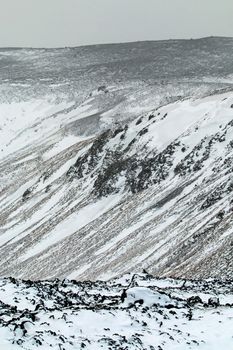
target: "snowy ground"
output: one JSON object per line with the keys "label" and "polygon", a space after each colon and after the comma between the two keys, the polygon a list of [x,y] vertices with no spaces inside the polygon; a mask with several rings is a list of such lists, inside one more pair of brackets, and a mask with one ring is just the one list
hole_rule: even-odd
{"label": "snowy ground", "polygon": [[186,350],[190,349],[213,350],[225,349],[229,350],[233,348],[233,330],[232,326],[233,318],[233,281],[219,281],[215,280],[199,281],[164,279],[156,279],[147,273],[133,275],[129,274],[107,282],[81,282],[65,280],[61,281],[57,280],[44,282],[18,281],[10,278],[0,280],[0,341],[1,349],[14,350],[20,349],[31,350],[38,348],[46,350],[51,348],[59,350],[90,349],[103,349]]}

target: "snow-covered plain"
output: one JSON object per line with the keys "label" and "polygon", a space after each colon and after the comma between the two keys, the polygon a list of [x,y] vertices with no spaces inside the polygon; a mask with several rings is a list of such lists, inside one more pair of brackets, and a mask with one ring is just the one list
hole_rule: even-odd
{"label": "snow-covered plain", "polygon": [[40,282],[20,281],[12,279],[0,279],[0,298],[1,304],[0,327],[0,344],[2,349],[15,350],[19,349],[32,350],[39,348],[46,350],[51,348],[59,350],[80,349],[114,349],[175,350],[199,349],[204,350],[233,349],[232,321],[233,315],[233,282],[212,280],[204,281],[196,281],[165,279],[157,279],[145,273],[135,274],[129,274],[107,282],[80,282],[65,280],[61,281],[57,280]]}

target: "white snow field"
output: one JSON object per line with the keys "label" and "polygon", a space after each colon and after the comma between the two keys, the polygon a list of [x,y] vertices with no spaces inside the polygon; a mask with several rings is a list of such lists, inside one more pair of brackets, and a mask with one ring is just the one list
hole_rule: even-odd
{"label": "white snow field", "polygon": [[175,350],[199,349],[204,350],[233,349],[232,313],[233,307],[232,281],[219,281],[215,280],[201,281],[196,281],[165,279],[157,279],[145,273],[133,275],[129,274],[107,282],[80,282],[65,280],[61,281],[57,280],[40,282],[20,281],[5,278],[0,281],[0,297],[1,305],[0,328],[0,341],[1,349],[8,349],[15,350],[20,349],[31,350],[39,348],[46,350],[51,348],[56,349],[139,349],[150,350],[154,349]]}

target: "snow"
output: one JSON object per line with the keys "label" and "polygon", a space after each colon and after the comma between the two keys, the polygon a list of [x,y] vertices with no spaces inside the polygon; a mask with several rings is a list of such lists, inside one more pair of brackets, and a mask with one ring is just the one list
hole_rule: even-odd
{"label": "snow", "polygon": [[[73,103],[68,104],[64,102],[60,104],[55,104],[51,101],[43,100],[32,100],[28,102],[23,102],[1,103],[0,106],[0,113],[1,117],[0,124],[0,146],[1,150],[0,157],[2,158],[12,152],[17,148],[25,146],[31,142],[30,134],[34,134],[34,139],[38,138],[38,134],[39,122],[42,122],[46,116],[52,115],[56,113],[62,109],[69,107],[73,105]],[[34,133],[27,132],[32,128],[33,128]]]}
{"label": "snow", "polygon": [[[114,128],[122,127],[122,131],[110,134],[103,146],[96,153],[92,146],[99,135],[78,136],[76,121],[91,116],[96,110],[101,98],[108,98],[104,95],[98,95],[81,103],[57,104],[53,101],[32,102],[25,107],[27,118],[12,140],[28,146],[2,159],[1,201],[0,205],[3,218],[0,239],[0,251],[10,258],[6,267],[4,261],[1,269],[25,278],[43,278],[59,276],[62,268],[62,276],[69,276],[107,279],[138,267],[145,267],[168,276],[174,274],[182,277],[193,269],[199,273],[205,273],[202,262],[208,255],[209,259],[221,250],[226,251],[231,236],[230,213],[230,192],[210,207],[202,211],[201,206],[207,197],[224,182],[227,186],[231,180],[230,169],[224,169],[224,158],[230,159],[232,152],[229,144],[232,139],[232,134],[230,122],[233,117],[233,100],[232,93],[226,93],[196,100],[192,99],[182,100],[159,107],[154,106],[150,112],[145,111],[137,120],[129,120],[126,127],[119,123]],[[114,169],[117,154],[122,154],[122,161],[135,160],[135,171],[130,179],[126,168],[118,173],[117,168],[110,196],[101,197],[95,185],[109,165]],[[165,175],[160,179],[160,166],[154,168],[148,180],[149,189],[132,194],[129,183],[143,173],[147,160],[156,160],[159,152],[162,152],[161,171]],[[212,228],[219,223],[218,214],[225,207],[227,221],[225,226],[223,219],[220,228],[212,235]],[[111,106],[92,118],[109,118],[113,110]],[[184,175],[175,172],[176,166],[183,162],[189,168]],[[225,139],[219,141],[212,138],[226,131]],[[24,135],[33,140],[33,144],[24,143]],[[28,188],[32,191],[25,201],[23,195]],[[199,161],[201,165],[199,171],[191,169]],[[208,236],[201,233],[206,229],[210,229]],[[29,114],[34,111],[34,117],[29,121]],[[181,259],[176,258],[178,253],[184,251],[187,255],[180,253]],[[19,115],[23,115],[22,105],[19,109]],[[213,171],[219,166],[223,167],[221,171]],[[81,165],[81,174],[78,167],[78,158]],[[38,127],[37,137],[32,136]],[[189,255],[190,248],[195,256]],[[171,152],[169,146],[175,145]],[[86,155],[88,161],[83,165]],[[85,120],[81,120],[85,129]],[[63,255],[64,250],[70,253]],[[96,159],[96,163],[92,161],[92,157]],[[204,140],[203,147],[199,144]],[[137,113],[143,113],[139,108]],[[111,123],[107,127],[114,127]],[[213,276],[217,273],[214,269]]]}
{"label": "snow", "polygon": [[113,195],[102,199],[94,203],[89,204],[78,211],[80,212],[71,214],[68,218],[58,225],[55,228],[49,235],[44,237],[39,243],[21,258],[22,261],[26,260],[48,249],[53,245],[57,243],[62,240],[67,239],[71,235],[72,235],[82,228],[95,220],[99,217],[103,215],[108,211],[119,203],[121,196],[117,195]]}
{"label": "snow", "polygon": [[[226,124],[232,120],[232,111],[229,106],[233,100],[232,95],[228,93],[221,95],[194,101],[190,100],[182,102],[177,102],[177,103],[162,107],[159,111],[162,117],[167,114],[167,116],[159,120],[151,127],[149,136],[144,136],[150,138],[151,133],[153,136],[148,145],[153,148],[154,147],[160,151],[166,148],[170,143],[178,138],[178,137],[183,136],[183,142],[186,143],[185,140],[187,137],[189,147],[191,147],[204,137],[209,136],[216,130],[218,130],[220,124]],[[194,144],[190,143],[190,130],[195,127],[199,126],[195,133]],[[228,98],[227,102],[223,99]]]}
{"label": "snow", "polygon": [[[93,350],[121,348],[132,350],[137,349],[190,350],[198,349],[203,350],[232,349],[232,306],[224,305],[213,307],[203,303],[193,305],[189,304],[189,296],[232,296],[232,281],[225,282],[208,280],[200,281],[177,280],[171,279],[158,279],[145,273],[125,275],[113,280],[102,282],[59,280],[35,282],[10,279],[0,279],[0,298],[1,304],[0,327],[0,344],[3,349],[14,350],[23,349],[27,350],[42,349],[66,349],[70,350],[84,348]],[[125,300],[121,299],[126,292]]]}
{"label": "snow", "polygon": [[[222,53],[224,38],[219,41],[219,57],[212,53],[212,39],[207,39],[206,50],[200,49],[204,40],[198,41],[198,55],[187,62],[187,68],[196,73],[196,77],[183,72],[183,60],[178,61],[181,41],[155,43],[158,60],[150,57],[154,50],[142,50],[143,44],[132,46],[125,45],[120,55],[112,47],[101,55],[98,48],[51,50],[3,50],[0,55],[10,65],[2,69],[0,116],[0,166],[1,170],[0,191],[0,266],[1,276],[10,275],[21,277],[28,281],[0,278],[0,350],[33,350],[38,348],[59,350],[88,349],[201,350],[233,349],[232,326],[233,285],[231,280],[217,279],[232,276],[231,254],[232,218],[232,186],[233,91],[217,95],[215,91],[229,91],[232,85],[232,74],[230,70],[232,41],[228,42]],[[128,178],[127,170],[116,172],[110,195],[103,197],[94,191],[94,183],[109,165],[114,167],[117,155],[123,153],[122,161],[135,160],[134,178]],[[109,137],[100,150],[90,152],[90,148],[104,129],[124,128],[114,137]],[[141,171],[149,172],[148,189],[132,193],[127,181],[136,180]],[[82,164],[83,173],[79,177],[76,160],[84,155],[96,158],[97,162]],[[176,69],[169,62],[164,82],[163,57],[165,51],[167,58],[174,54],[178,63]],[[162,276],[179,276],[183,279],[158,278],[142,273],[132,273],[143,269]],[[157,160],[160,152],[162,157],[152,170],[144,168],[143,160]],[[54,278],[75,278],[95,280],[103,278],[105,282],[73,282]],[[205,209],[201,205],[219,189],[219,196]],[[218,63],[227,62],[219,77],[215,77]],[[207,303],[211,297],[219,298],[220,305],[215,307]],[[206,73],[206,61],[201,60],[204,52],[212,64]],[[198,296],[202,300],[193,306],[188,299]],[[177,165],[187,165],[187,172],[177,172]],[[112,280],[107,279],[129,271],[133,272]],[[31,282],[45,277],[52,281]],[[23,195],[29,188],[31,194],[25,199]],[[105,79],[107,88],[98,89]],[[215,92],[210,96],[196,98],[209,92]],[[202,280],[184,280],[185,276]],[[145,62],[139,57],[144,52]],[[125,70],[127,61],[131,65]],[[160,169],[164,176],[159,178]]]}
{"label": "snow", "polygon": [[65,137],[60,141],[53,146],[50,150],[43,155],[43,159],[46,160],[51,158],[55,156],[59,153],[63,151],[77,143],[85,139],[86,138],[76,137],[72,135],[68,135],[70,136]]}
{"label": "snow", "polygon": [[135,288],[131,288],[127,289],[127,297],[123,305],[125,306],[129,306],[135,303],[136,301],[141,300],[143,301],[143,305],[150,307],[150,306],[154,305],[158,305],[164,307],[164,306],[172,304],[172,302],[170,298],[165,294],[157,293],[159,292],[151,291],[150,289],[142,287],[133,287]]}
{"label": "snow", "polygon": [[[73,101],[71,102],[65,101],[58,103],[56,101],[56,97],[46,96],[42,99],[33,99],[28,101],[5,103],[0,103],[0,113],[1,117],[0,122],[0,159],[4,158],[16,150],[18,151],[26,147],[32,146],[32,143],[38,142],[46,136],[55,134],[57,132],[70,122],[88,117],[98,112],[91,104],[91,100],[89,99],[79,106]],[[78,137],[73,135],[68,134],[57,143],[51,150],[44,154],[44,160],[48,159],[67,148],[82,140],[87,138],[83,136]]]}

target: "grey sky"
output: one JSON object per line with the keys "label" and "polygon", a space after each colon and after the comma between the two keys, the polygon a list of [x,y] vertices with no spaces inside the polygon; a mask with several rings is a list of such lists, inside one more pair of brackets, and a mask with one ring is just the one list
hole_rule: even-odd
{"label": "grey sky", "polygon": [[0,0],[0,46],[58,47],[65,46],[74,46],[98,43],[120,42],[144,40],[152,40],[176,38],[193,38],[213,35],[220,36],[233,36],[233,0]]}

